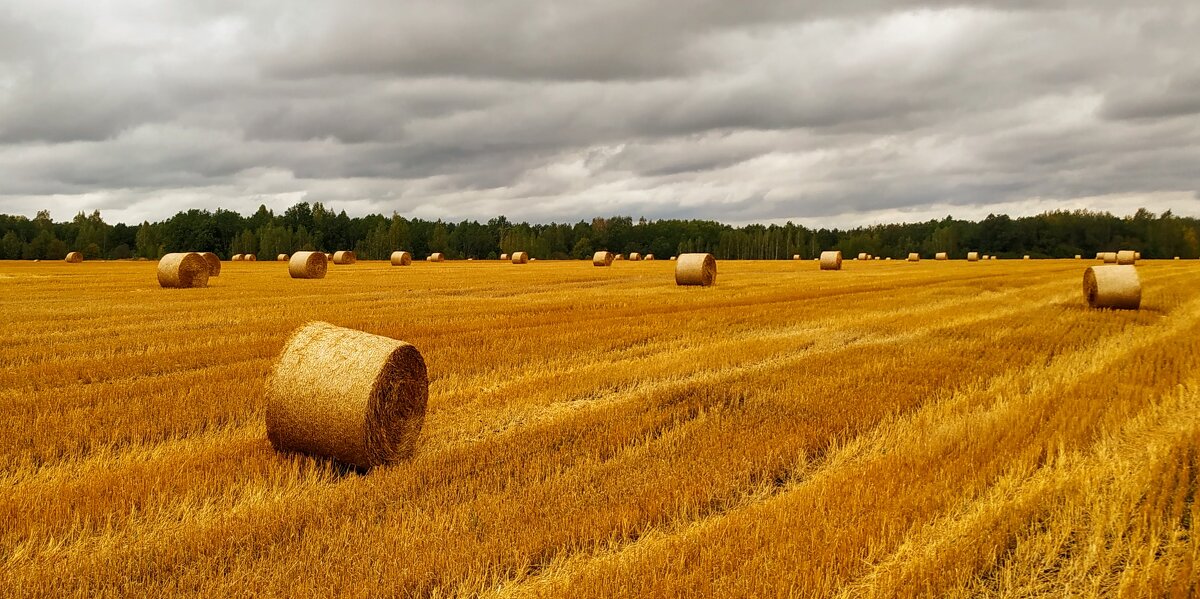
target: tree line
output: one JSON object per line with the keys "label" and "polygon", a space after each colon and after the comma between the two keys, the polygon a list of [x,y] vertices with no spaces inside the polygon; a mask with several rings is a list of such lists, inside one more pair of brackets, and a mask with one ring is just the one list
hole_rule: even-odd
{"label": "tree line", "polygon": [[264,206],[248,217],[226,209],[182,211],[163,221],[133,225],[105,223],[98,211],[78,214],[68,222],[53,222],[48,211],[39,211],[36,217],[0,215],[0,259],[61,259],[70,251],[79,251],[88,259],[157,259],[167,252],[212,251],[226,259],[234,254],[255,254],[261,261],[300,250],[332,251],[352,248],[361,259],[386,259],[393,250],[406,249],[419,258],[438,251],[450,258],[497,258],[500,254],[524,251],[539,259],[584,259],[599,250],[648,253],[663,257],[689,252],[711,252],[719,259],[787,259],[795,255],[811,259],[824,250],[839,249],[849,257],[864,252],[879,256],[901,258],[914,251],[930,256],[943,250],[956,258],[974,250],[1003,257],[1064,257],[1120,249],[1138,250],[1147,258],[1200,257],[1200,219],[1175,216],[1169,211],[1157,215],[1143,208],[1128,217],[1089,211],[1056,211],[1020,218],[992,214],[978,222],[949,218],[916,223],[874,225],[845,229],[813,229],[793,223],[736,227],[708,220],[633,220],[630,216],[597,217],[588,222],[538,224],[514,223],[502,216],[486,221],[444,222],[375,214],[359,217],[333,212],[319,203],[299,202],[278,215]]}

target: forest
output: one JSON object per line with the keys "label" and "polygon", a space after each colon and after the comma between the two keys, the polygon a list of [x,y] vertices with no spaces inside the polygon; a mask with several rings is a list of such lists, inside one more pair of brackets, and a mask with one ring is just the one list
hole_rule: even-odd
{"label": "forest", "polygon": [[811,228],[791,223],[737,227],[708,220],[635,220],[629,216],[595,217],[589,222],[536,224],[511,222],[501,215],[484,223],[469,220],[456,223],[374,214],[355,218],[326,208],[320,203],[299,202],[279,214],[262,206],[249,217],[225,209],[182,211],[165,220],[132,225],[106,223],[99,212],[80,213],[68,222],[54,222],[47,210],[34,217],[0,215],[0,259],[61,259],[68,251],[79,251],[88,259],[156,259],[166,253],[181,251],[212,251],[225,258],[242,252],[266,259],[300,250],[354,250],[360,259],[385,259],[394,249],[407,249],[419,257],[438,251],[450,258],[496,258],[501,254],[522,250],[539,259],[582,259],[601,249],[622,253],[636,252],[664,257],[686,252],[711,252],[719,259],[786,259],[796,255],[809,259],[830,248],[851,256],[862,252],[900,258],[912,251],[930,255],[943,250],[958,258],[970,250],[1006,257],[1062,258],[1116,249],[1134,249],[1147,258],[1200,258],[1200,219],[1140,209],[1129,217],[1090,211],[1056,211],[1025,217],[991,215],[977,222],[950,218],[913,223],[875,225],[845,229]]}

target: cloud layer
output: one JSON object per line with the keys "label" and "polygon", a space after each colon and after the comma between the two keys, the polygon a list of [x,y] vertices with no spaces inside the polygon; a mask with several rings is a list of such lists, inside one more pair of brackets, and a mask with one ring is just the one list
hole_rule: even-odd
{"label": "cloud layer", "polygon": [[0,11],[0,212],[30,214],[48,207],[57,218],[97,208],[114,220],[158,219],[187,206],[251,211],[260,204],[281,208],[301,199],[325,202],[353,213],[392,212],[431,218],[570,220],[608,214],[841,224],[945,215],[965,216],[1087,206],[1125,212],[1139,206],[1200,215],[1200,55],[1196,45],[1200,8],[1193,3],[1041,2],[604,2],[316,2],[260,0],[181,3],[29,3]]}

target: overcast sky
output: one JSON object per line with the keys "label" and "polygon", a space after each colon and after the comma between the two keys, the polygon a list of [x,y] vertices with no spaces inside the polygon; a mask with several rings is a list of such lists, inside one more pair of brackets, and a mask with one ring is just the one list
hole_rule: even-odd
{"label": "overcast sky", "polygon": [[1200,4],[1194,0],[1142,3],[1109,0],[976,2],[607,0],[598,2],[209,0],[205,2],[12,0],[0,3],[0,212],[30,215],[48,208],[57,221],[98,208],[109,222],[160,219],[184,208],[226,208],[249,214],[261,203],[279,211],[300,200],[320,201],[356,216],[370,212],[455,220],[506,216],[545,223],[619,214],[651,218],[698,217],[737,223],[791,220],[812,225],[842,225],[1082,208],[1128,213],[1139,207],[1200,216]]}

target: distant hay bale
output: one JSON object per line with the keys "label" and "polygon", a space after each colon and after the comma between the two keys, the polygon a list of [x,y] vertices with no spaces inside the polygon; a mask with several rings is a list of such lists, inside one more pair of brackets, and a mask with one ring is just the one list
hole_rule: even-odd
{"label": "distant hay bale", "polygon": [[1102,252],[1097,252],[1095,258],[1097,260],[1103,260],[1104,258],[1104,253]]}
{"label": "distant hay bale", "polygon": [[1180,256],[1176,256],[1172,259],[1175,260],[1181,260],[1181,258]]}
{"label": "distant hay bale", "polygon": [[83,261],[83,255],[77,251],[73,251],[66,254],[65,261],[69,263],[79,263]]}
{"label": "distant hay bale", "polygon": [[614,257],[614,261],[620,261],[625,260],[625,257],[621,254],[616,254]]}
{"label": "distant hay bale", "polygon": [[978,252],[968,252],[967,257],[968,262],[974,262],[979,261],[980,255]]}
{"label": "distant hay bale", "polygon": [[203,252],[199,254],[207,261],[209,269],[209,277],[218,277],[221,271],[221,260],[214,252]]}
{"label": "distant hay bale", "polygon": [[1093,308],[1127,309],[1134,310],[1140,308],[1141,294],[1141,286],[1136,267],[1132,265],[1105,265],[1089,267],[1085,272],[1083,282],[1083,292],[1088,305]]}
{"label": "distant hay bale", "polygon": [[244,261],[257,261],[257,258],[255,254],[245,254],[243,258]]}
{"label": "distant hay bale", "polygon": [[656,259],[655,258],[654,254],[647,254],[643,259],[643,260],[648,261],[653,261]]}
{"label": "distant hay bale", "polygon": [[1129,250],[1123,250],[1118,252],[1117,253],[1117,264],[1122,265],[1130,265],[1135,264],[1137,257],[1136,252]]}
{"label": "distant hay bale", "polygon": [[1031,259],[1030,255],[1023,255],[1023,260],[1029,260]]}
{"label": "distant hay bale", "polygon": [[670,259],[670,261],[677,261],[677,257],[676,256],[672,256]]}
{"label": "distant hay bale", "polygon": [[436,253],[432,253],[427,259],[427,261],[432,262],[444,262],[445,258],[443,253],[438,252]]}
{"label": "distant hay bale", "polygon": [[276,261],[283,262],[285,262],[289,260],[289,256],[286,254],[282,253],[277,255]]}
{"label": "distant hay bale", "polygon": [[[799,254],[795,254],[792,256],[792,260],[801,260],[801,256]],[[672,257],[672,261],[673,260],[676,258]]]}
{"label": "distant hay bale", "polygon": [[291,277],[299,279],[321,279],[325,277],[328,269],[328,260],[325,253],[310,251],[301,251],[293,254],[288,263],[288,270]]}
{"label": "distant hay bale", "polygon": [[1117,264],[1118,256],[1117,252],[1104,252],[1101,259],[1107,264]]}
{"label": "distant hay bale", "polygon": [[412,257],[410,252],[406,251],[393,251],[390,256],[390,264],[393,266],[409,266],[412,262]]}
{"label": "distant hay bale", "polygon": [[823,251],[820,256],[820,270],[840,270],[842,266],[842,253],[839,251]]}
{"label": "distant hay bale", "polygon": [[231,261],[243,261],[245,256],[244,254],[235,254],[231,257]]}
{"label": "distant hay bale", "polygon": [[1082,259],[1082,255],[1078,254],[1074,255],[1074,257],[1075,260],[1080,260]]}
{"label": "distant hay bale", "polygon": [[521,251],[512,253],[511,262],[514,264],[525,264],[529,262],[529,257],[527,252]]}
{"label": "distant hay bale", "polygon": [[1134,254],[1135,261],[1136,260],[1141,260],[1142,258],[1142,256],[1140,252],[1135,251]]}
{"label": "distant hay bale", "polygon": [[428,376],[423,357],[415,347],[402,341],[313,321],[298,329],[286,344],[266,385],[266,425],[268,440],[277,451],[292,451],[328,458],[363,469],[388,464],[413,455],[422,426],[428,398]]}
{"label": "distant hay bale", "polygon": [[632,261],[637,261],[641,260],[641,254],[637,252],[631,252],[629,255],[629,260]]}
{"label": "distant hay bale", "polygon": [[334,252],[333,259],[334,264],[341,265],[350,265],[356,263],[356,254],[352,251],[344,250]]}
{"label": "distant hay bale", "polygon": [[536,262],[537,260],[537,258],[529,258],[529,262]]}
{"label": "distant hay bale", "polygon": [[907,259],[907,261],[912,262],[916,262],[920,261],[920,256],[919,254],[914,252],[915,253],[909,253]]}
{"label": "distant hay bale", "polygon": [[935,260],[948,260],[948,253],[944,252],[939,252],[935,254]]}
{"label": "distant hay bale", "polygon": [[857,260],[868,260],[870,255],[865,252],[860,252],[857,257]]}
{"label": "distant hay bale", "polygon": [[891,261],[893,258],[889,256],[885,258],[885,261]]}
{"label": "distant hay bale", "polygon": [[593,265],[599,267],[611,266],[615,256],[610,252],[606,251],[599,251],[594,253],[593,258]]}
{"label": "distant hay bale", "polygon": [[502,261],[507,261],[511,258],[509,258],[509,254],[505,253],[502,253],[499,259]]}
{"label": "distant hay bale", "polygon": [[157,268],[157,276],[160,286],[164,288],[200,288],[207,287],[209,276],[209,264],[199,253],[190,252],[165,254],[159,261]]}
{"label": "distant hay bale", "polygon": [[710,253],[688,253],[679,255],[675,269],[675,277],[677,285],[686,286],[709,286],[714,283],[717,271],[715,258]]}

